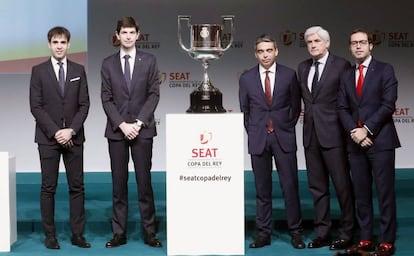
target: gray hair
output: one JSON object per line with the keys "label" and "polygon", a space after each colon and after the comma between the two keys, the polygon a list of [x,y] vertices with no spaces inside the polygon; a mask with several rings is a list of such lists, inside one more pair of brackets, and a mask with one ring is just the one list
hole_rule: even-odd
{"label": "gray hair", "polygon": [[305,31],[304,36],[305,42],[307,39],[307,37],[313,34],[317,34],[318,35],[324,40],[328,42],[330,41],[330,37],[329,32],[320,26],[314,26],[310,27]]}

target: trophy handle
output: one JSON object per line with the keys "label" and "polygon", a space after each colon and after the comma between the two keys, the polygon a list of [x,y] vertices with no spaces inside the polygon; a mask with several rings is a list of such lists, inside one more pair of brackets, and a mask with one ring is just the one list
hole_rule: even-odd
{"label": "trophy handle", "polygon": [[226,21],[230,21],[230,26],[231,36],[230,40],[228,44],[223,50],[223,52],[229,49],[231,46],[233,42],[234,28],[234,20],[235,16],[233,15],[224,15],[222,16],[223,22],[223,28],[226,22]]}
{"label": "trophy handle", "polygon": [[185,46],[182,41],[181,28],[181,20],[185,20],[187,21],[187,25],[190,26],[191,16],[185,15],[178,15],[178,22],[177,20],[178,28],[178,40],[180,47],[188,53],[190,52],[190,49]]}

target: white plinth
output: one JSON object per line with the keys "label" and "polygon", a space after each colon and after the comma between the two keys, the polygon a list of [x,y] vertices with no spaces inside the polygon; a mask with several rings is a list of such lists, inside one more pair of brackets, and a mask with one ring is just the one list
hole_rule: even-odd
{"label": "white plinth", "polygon": [[15,161],[15,157],[10,156],[7,152],[0,152],[0,205],[1,209],[0,214],[0,252],[9,252],[13,243],[17,241],[17,231],[16,208],[16,184]]}
{"label": "white plinth", "polygon": [[244,226],[244,133],[242,114],[166,114],[166,160],[167,188],[167,255],[244,255],[244,245],[245,241]]}

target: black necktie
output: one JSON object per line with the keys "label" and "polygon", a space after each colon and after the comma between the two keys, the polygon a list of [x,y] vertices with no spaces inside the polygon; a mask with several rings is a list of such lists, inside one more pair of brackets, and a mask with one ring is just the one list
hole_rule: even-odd
{"label": "black necktie", "polygon": [[312,81],[312,85],[311,92],[312,96],[315,96],[318,83],[319,77],[319,71],[318,67],[320,63],[317,60],[314,64],[315,70],[314,76]]}
{"label": "black necktie", "polygon": [[130,56],[129,55],[125,55],[124,57],[125,63],[124,68],[124,72],[125,80],[127,85],[128,91],[131,91],[131,77],[129,61]]}
{"label": "black necktie", "polygon": [[63,96],[64,94],[65,80],[65,76],[64,71],[63,64],[62,62],[58,62],[59,68],[59,84],[62,94]]}

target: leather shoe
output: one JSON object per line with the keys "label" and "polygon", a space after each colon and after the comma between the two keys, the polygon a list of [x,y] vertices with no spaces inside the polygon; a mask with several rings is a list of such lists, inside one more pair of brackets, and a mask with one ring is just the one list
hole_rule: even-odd
{"label": "leather shoe", "polygon": [[47,236],[45,239],[44,243],[46,248],[51,249],[60,249],[60,247],[58,241],[55,236]]}
{"label": "leather shoe", "polygon": [[331,244],[331,240],[328,238],[317,237],[317,238],[312,240],[312,241],[308,243],[308,248],[319,248],[332,245]]}
{"label": "leather shoe", "polygon": [[73,246],[74,245],[83,248],[89,248],[91,247],[90,243],[86,241],[86,240],[82,235],[78,234],[73,234],[71,238],[71,242]]}
{"label": "leather shoe", "polygon": [[113,238],[109,241],[106,243],[105,247],[107,248],[111,248],[118,247],[127,243],[127,239],[125,234],[114,234]]}
{"label": "leather shoe", "polygon": [[265,246],[270,245],[271,241],[270,243],[270,237],[268,237],[258,236],[255,240],[255,241],[250,244],[249,247],[250,248],[260,248]]}
{"label": "leather shoe", "polygon": [[162,244],[156,236],[149,236],[144,239],[144,243],[152,247],[156,247],[157,248],[162,247]]}
{"label": "leather shoe", "polygon": [[306,246],[304,242],[301,234],[294,234],[296,235],[292,235],[291,243],[294,248],[299,249],[304,249]]}
{"label": "leather shoe", "polygon": [[379,245],[379,249],[375,251],[372,255],[375,256],[389,256],[394,254],[395,250],[395,248],[393,244],[387,243],[382,243]]}
{"label": "leather shoe", "polygon": [[339,239],[332,242],[329,248],[331,250],[343,250],[351,246],[352,244],[351,240]]}
{"label": "leather shoe", "polygon": [[367,240],[362,240],[357,244],[353,245],[345,250],[346,253],[349,254],[354,254],[359,252],[360,251],[370,252],[375,250],[375,245],[373,241]]}

